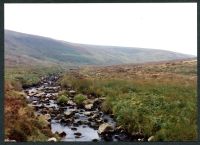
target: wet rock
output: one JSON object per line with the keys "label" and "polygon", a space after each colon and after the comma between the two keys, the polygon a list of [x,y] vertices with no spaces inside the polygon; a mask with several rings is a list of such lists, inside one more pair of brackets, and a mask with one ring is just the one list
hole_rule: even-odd
{"label": "wet rock", "polygon": [[75,138],[80,138],[80,136],[75,135]]}
{"label": "wet rock", "polygon": [[47,140],[50,142],[56,142],[58,140],[54,137],[50,138]]}
{"label": "wet rock", "polygon": [[144,141],[144,138],[140,139],[142,138],[139,138],[138,141]]}
{"label": "wet rock", "polygon": [[72,126],[71,130],[76,131],[77,131],[77,128],[73,127]]}
{"label": "wet rock", "polygon": [[74,111],[65,111],[64,114],[65,117],[70,117],[74,115],[75,114]]}
{"label": "wet rock", "polygon": [[76,91],[74,90],[70,90],[69,93],[70,96],[74,96],[76,93]]}
{"label": "wet rock", "polygon": [[98,142],[100,140],[96,139],[93,139],[92,142]]}
{"label": "wet rock", "polygon": [[60,133],[59,136],[61,137],[65,137],[67,135],[64,131]]}
{"label": "wet rock", "polygon": [[88,104],[84,106],[86,108],[84,109],[91,110],[93,108],[93,104]]}
{"label": "wet rock", "polygon": [[35,105],[39,102],[37,101],[33,101],[32,104]]}
{"label": "wet rock", "polygon": [[74,127],[78,127],[80,125],[76,122],[74,122],[73,125]]}
{"label": "wet rock", "polygon": [[107,123],[104,123],[100,125],[98,129],[98,133],[101,134],[107,133],[108,132],[112,132],[113,130],[113,129],[112,125],[111,125]]}
{"label": "wet rock", "polygon": [[91,123],[90,127],[96,129],[94,130],[98,129],[99,126],[95,123]]}
{"label": "wet rock", "polygon": [[52,95],[49,93],[48,92],[45,96],[45,97],[50,98]]}
{"label": "wet rock", "polygon": [[68,105],[75,106],[77,104],[75,103],[71,100],[70,99],[67,103]]}
{"label": "wet rock", "polygon": [[79,132],[75,132],[74,135],[79,136],[83,135]]}
{"label": "wet rock", "polygon": [[149,143],[150,141],[154,141],[154,138],[156,137],[152,136],[148,138]]}
{"label": "wet rock", "polygon": [[103,120],[101,119],[96,119],[95,122],[99,124],[99,123],[103,123]]}
{"label": "wet rock", "polygon": [[107,133],[103,135],[103,139],[106,141],[112,141],[113,139],[112,140],[112,135],[108,133]]}
{"label": "wet rock", "polygon": [[83,113],[84,115],[88,116],[92,115],[92,113],[88,111],[87,111]]}
{"label": "wet rock", "polygon": [[80,117],[80,115],[79,114],[75,114],[74,117],[74,119],[79,119]]}
{"label": "wet rock", "polygon": [[69,125],[70,124],[73,122],[73,119],[69,118],[71,119],[68,119],[62,118],[60,121],[61,124]]}
{"label": "wet rock", "polygon": [[76,122],[78,125],[82,125],[84,123],[80,120]]}

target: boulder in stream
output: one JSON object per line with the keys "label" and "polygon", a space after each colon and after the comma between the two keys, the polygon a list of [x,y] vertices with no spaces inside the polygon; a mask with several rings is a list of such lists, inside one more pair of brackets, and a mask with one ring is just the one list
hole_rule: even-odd
{"label": "boulder in stream", "polygon": [[65,137],[67,135],[64,131],[60,133],[59,136],[61,137]]}
{"label": "boulder in stream", "polygon": [[98,129],[98,133],[101,134],[107,133],[108,132],[112,132],[113,130],[113,126],[108,123],[104,123],[100,125]]}
{"label": "boulder in stream", "polygon": [[74,135],[79,136],[83,135],[79,132],[75,132]]}
{"label": "boulder in stream", "polygon": [[74,115],[74,111],[65,111],[64,114],[64,116],[68,118],[69,117],[73,116]]}
{"label": "boulder in stream", "polygon": [[86,106],[85,104],[85,109],[90,110],[93,108],[93,104],[87,104]]}
{"label": "boulder in stream", "polygon": [[82,113],[87,116],[91,116],[93,114],[89,111],[85,111],[87,112]]}

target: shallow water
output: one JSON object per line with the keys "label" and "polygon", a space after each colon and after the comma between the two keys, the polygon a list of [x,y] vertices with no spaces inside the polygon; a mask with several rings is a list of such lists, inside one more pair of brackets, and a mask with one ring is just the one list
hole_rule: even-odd
{"label": "shallow water", "polygon": [[[67,135],[60,140],[63,141],[92,141],[93,139],[100,140],[98,141],[103,140],[101,136],[99,135],[97,131],[98,131],[99,124],[92,120],[87,120],[90,118],[83,113],[87,111],[84,109],[80,109],[75,106],[70,105],[63,107],[58,105],[55,99],[49,98],[49,96],[56,96],[57,92],[55,93],[45,93],[46,99],[45,97],[42,101],[40,97],[36,97],[35,95],[27,97],[28,102],[31,106],[39,108],[40,109],[36,109],[36,114],[44,114],[40,111],[45,108],[51,108],[55,110],[57,110],[61,109],[61,115],[64,115],[65,110],[66,111],[70,111],[76,109],[76,113],[73,115],[74,120],[72,124],[67,125],[60,123],[60,120],[56,120],[56,118],[51,116],[51,127],[52,133],[56,133],[56,132],[60,133],[64,131]],[[98,113],[100,117],[99,118],[106,121],[108,123],[115,127],[116,123],[115,122],[110,116],[105,114],[96,108],[92,110],[86,112]],[[55,85],[52,81],[48,81],[44,82],[38,86],[27,89],[26,92],[34,92],[39,90],[41,93],[41,89],[43,89],[46,87],[56,86]],[[82,134],[79,136],[74,135],[74,133],[78,133],[77,132]],[[78,130],[73,130],[70,128],[75,128],[74,127]],[[81,122],[79,121],[83,122],[77,125],[77,122]]]}

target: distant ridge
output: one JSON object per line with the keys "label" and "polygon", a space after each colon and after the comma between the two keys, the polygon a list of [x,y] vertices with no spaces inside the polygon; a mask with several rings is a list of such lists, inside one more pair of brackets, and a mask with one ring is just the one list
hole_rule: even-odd
{"label": "distant ridge", "polygon": [[94,65],[108,65],[121,64],[136,63],[155,62],[172,60],[181,59],[193,58],[196,56],[189,55],[168,51],[155,49],[135,48],[124,47],[112,46],[104,46],[92,45],[73,43],[57,40],[50,38],[22,33],[8,30],[5,30],[5,62],[6,66],[29,65],[62,65],[71,66]]}

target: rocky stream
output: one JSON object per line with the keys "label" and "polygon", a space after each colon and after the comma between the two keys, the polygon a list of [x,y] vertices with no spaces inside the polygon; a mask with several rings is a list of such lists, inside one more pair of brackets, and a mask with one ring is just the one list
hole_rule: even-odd
{"label": "rocky stream", "polygon": [[[74,96],[78,93],[70,87],[65,90],[68,92],[69,100],[66,105],[62,105],[57,102],[57,97],[59,92],[62,91],[61,87],[58,82],[59,76],[57,75],[53,75],[43,78],[39,84],[25,89],[25,93],[27,94],[27,99],[30,106],[34,107],[36,115],[44,115],[50,126],[52,133],[57,133],[61,137],[61,141],[144,141],[146,140],[142,134],[137,134],[131,135],[126,132],[121,126],[117,126],[113,116],[105,113],[101,111],[101,103],[103,102],[103,98],[97,98],[91,95],[87,95],[87,103],[82,106],[78,106],[74,101]],[[48,142],[49,141],[57,141],[56,138],[49,138]]]}

